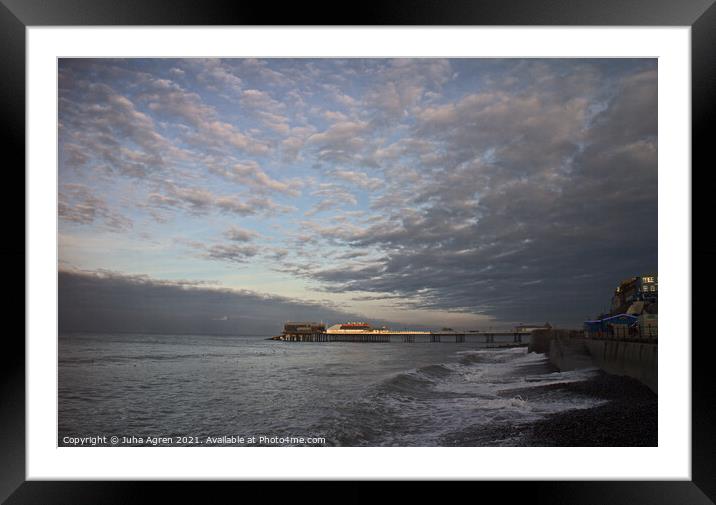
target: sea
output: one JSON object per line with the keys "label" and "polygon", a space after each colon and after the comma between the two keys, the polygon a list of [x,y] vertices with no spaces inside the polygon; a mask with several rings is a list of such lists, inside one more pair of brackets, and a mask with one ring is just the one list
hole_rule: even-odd
{"label": "sea", "polygon": [[472,336],[464,343],[447,342],[383,343],[304,343],[269,340],[266,336],[236,336],[62,333],[58,340],[58,446],[386,446],[405,447],[446,446],[525,446],[529,426],[553,413],[600,406],[605,400],[556,388],[544,388],[545,394],[529,395],[524,393],[541,386],[587,380],[599,372],[593,369],[558,372],[541,353],[529,353],[526,347],[508,347],[511,339],[487,344]]}

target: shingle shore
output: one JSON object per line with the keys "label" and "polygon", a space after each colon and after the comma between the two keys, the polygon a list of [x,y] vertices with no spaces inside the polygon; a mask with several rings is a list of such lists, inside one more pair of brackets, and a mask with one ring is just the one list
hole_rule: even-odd
{"label": "shingle shore", "polygon": [[526,427],[527,432],[520,445],[537,446],[658,446],[657,412],[658,396],[637,380],[627,377],[611,375],[601,372],[596,377],[580,382],[551,385],[518,391],[514,390],[509,394],[520,394],[525,399],[554,390],[569,391],[573,393],[608,400],[606,404],[586,409],[574,409],[550,415]]}

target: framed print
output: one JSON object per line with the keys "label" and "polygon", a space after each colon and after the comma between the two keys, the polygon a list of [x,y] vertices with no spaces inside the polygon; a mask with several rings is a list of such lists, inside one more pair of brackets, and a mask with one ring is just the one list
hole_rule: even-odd
{"label": "framed print", "polygon": [[[26,209],[23,246],[5,249],[8,262],[25,261],[25,340],[12,340],[3,372],[3,453],[7,461],[2,494],[8,503],[124,502],[149,491],[199,498],[208,480],[233,488],[264,489],[252,480],[308,480],[295,488],[312,496],[322,481],[450,481],[549,503],[712,503],[714,496],[713,400],[707,339],[692,330],[692,306],[705,305],[706,295],[692,291],[692,261],[710,256],[710,244],[692,245],[692,227],[710,213],[695,206],[692,166],[711,160],[704,132],[713,110],[715,8],[707,1],[676,6],[641,2],[609,5],[510,2],[510,7],[463,2],[441,9],[426,3],[363,9],[351,19],[322,19],[292,7],[276,13],[251,5],[238,12],[223,3],[135,5],[77,1],[44,3],[3,1],[2,20],[6,73],[3,96],[8,148],[23,160]],[[20,297],[7,292],[6,303],[15,308]]]}

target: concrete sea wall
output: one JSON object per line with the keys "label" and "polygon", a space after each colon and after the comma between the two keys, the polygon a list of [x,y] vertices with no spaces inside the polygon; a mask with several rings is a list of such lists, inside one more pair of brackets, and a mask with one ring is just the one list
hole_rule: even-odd
{"label": "concrete sea wall", "polygon": [[542,329],[538,330],[535,330],[531,333],[528,352],[546,353],[545,354],[549,353],[551,342],[553,339],[558,338],[567,340],[583,336],[583,332],[577,330],[555,329]]}
{"label": "concrete sea wall", "polygon": [[608,373],[633,377],[649,387],[653,392],[658,392],[658,346],[654,343],[629,342],[613,340],[600,340],[583,338],[576,332],[565,330],[541,330],[534,331],[528,351],[548,354],[550,361],[558,368],[563,371],[596,366]]}
{"label": "concrete sea wall", "polygon": [[585,344],[595,363],[606,372],[617,375],[625,375],[635,378],[643,383],[656,393],[658,392],[658,344],[649,343],[627,342],[601,340],[585,340]]}

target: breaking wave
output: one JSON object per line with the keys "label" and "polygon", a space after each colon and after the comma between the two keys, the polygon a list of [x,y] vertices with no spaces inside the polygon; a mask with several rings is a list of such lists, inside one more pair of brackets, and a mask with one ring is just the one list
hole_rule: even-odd
{"label": "breaking wave", "polygon": [[555,371],[544,354],[526,353],[526,348],[511,349],[493,349],[457,352],[453,361],[433,364],[398,373],[369,388],[361,399],[343,405],[341,415],[324,419],[317,427],[341,445],[519,445],[524,430],[518,429],[549,414],[566,410],[590,408],[605,403],[599,399],[582,396],[554,387],[536,394],[542,387],[587,380],[597,374],[597,369],[587,369],[564,372]]}

